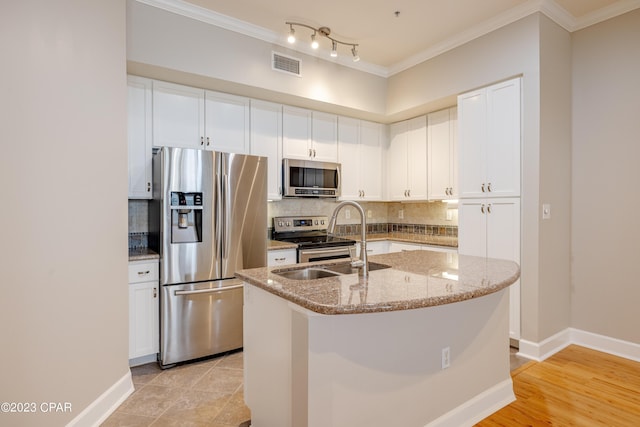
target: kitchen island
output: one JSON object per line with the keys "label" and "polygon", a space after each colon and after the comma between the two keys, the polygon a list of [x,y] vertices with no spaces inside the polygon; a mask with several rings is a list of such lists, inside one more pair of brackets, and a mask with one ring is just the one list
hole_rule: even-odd
{"label": "kitchen island", "polygon": [[[370,427],[444,425],[472,425],[515,399],[509,374],[508,287],[519,278],[519,266],[513,262],[420,250],[371,256],[369,261],[390,267],[371,271],[366,280],[353,273],[310,280],[294,280],[278,274],[307,267],[311,264],[299,264],[286,267],[243,270],[236,274],[245,281],[244,321],[245,401],[252,412],[252,427],[322,427],[365,426]],[[337,262],[322,262],[313,266],[330,267]]]}

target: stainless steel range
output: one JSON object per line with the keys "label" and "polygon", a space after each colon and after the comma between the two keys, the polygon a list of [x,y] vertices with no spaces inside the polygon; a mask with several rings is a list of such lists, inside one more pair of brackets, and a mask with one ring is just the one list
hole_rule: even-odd
{"label": "stainless steel range", "polygon": [[327,216],[289,216],[287,217],[274,217],[272,238],[275,240],[288,242],[297,244],[297,262],[308,262],[346,258],[350,258],[350,250],[355,252],[355,240],[336,237],[328,234],[327,229],[329,221]]}

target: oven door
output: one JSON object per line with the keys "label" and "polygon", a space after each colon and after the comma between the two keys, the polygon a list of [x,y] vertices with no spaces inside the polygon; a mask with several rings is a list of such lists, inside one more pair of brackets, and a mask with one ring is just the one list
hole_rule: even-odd
{"label": "oven door", "polygon": [[347,246],[328,247],[320,248],[299,248],[297,251],[297,260],[299,263],[338,259],[346,258],[350,258],[350,249],[355,252],[355,245],[349,245]]}

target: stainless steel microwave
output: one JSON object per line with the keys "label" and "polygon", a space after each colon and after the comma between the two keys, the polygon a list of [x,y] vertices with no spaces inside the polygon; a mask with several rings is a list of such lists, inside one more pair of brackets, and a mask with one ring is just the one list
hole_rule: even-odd
{"label": "stainless steel microwave", "polygon": [[283,197],[340,197],[341,165],[338,163],[293,159],[283,159]]}

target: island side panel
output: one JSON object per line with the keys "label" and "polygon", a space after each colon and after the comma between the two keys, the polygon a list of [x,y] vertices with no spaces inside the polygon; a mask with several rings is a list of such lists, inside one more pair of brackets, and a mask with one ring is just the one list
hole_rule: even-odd
{"label": "island side panel", "polygon": [[252,427],[262,427],[277,426],[292,427],[291,410],[292,380],[291,375],[291,315],[292,311],[289,307],[289,302],[245,282],[244,289],[243,326],[244,342],[243,348],[244,368],[244,400],[251,411]]}
{"label": "island side panel", "polygon": [[[366,425],[372,427],[393,425],[422,426],[432,423],[436,425],[470,425],[514,399],[509,374],[508,329],[508,291],[504,290],[487,296],[453,304],[412,310],[354,315],[321,315],[307,310],[249,284],[245,289],[245,400],[252,411],[252,427],[283,426],[314,427]],[[501,386],[504,394],[505,383],[508,387],[507,400],[477,399],[488,390]],[[441,370],[441,349],[450,347],[451,367]]]}

